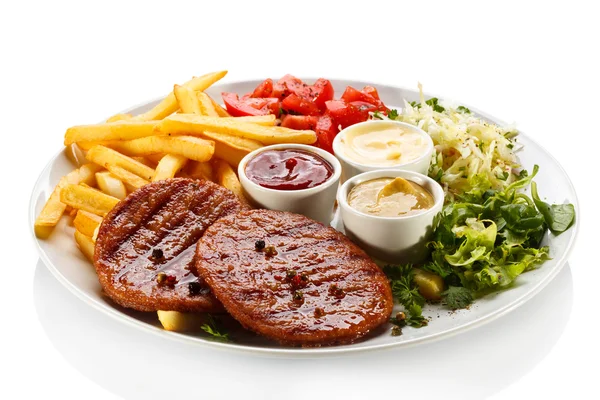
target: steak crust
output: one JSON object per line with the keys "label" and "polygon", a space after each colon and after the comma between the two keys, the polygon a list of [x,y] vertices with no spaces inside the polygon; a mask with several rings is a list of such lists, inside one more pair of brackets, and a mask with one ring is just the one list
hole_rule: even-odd
{"label": "steak crust", "polygon": [[[393,301],[389,282],[381,270],[364,252],[341,233],[301,215],[269,210],[250,210],[222,218],[209,227],[197,244],[196,265],[199,273],[228,312],[245,327],[267,337],[289,345],[317,346],[352,342],[388,320],[392,311]],[[265,248],[261,250],[262,244],[264,240]]]}
{"label": "steak crust", "polygon": [[[209,181],[176,178],[151,183],[133,192],[108,213],[100,227],[95,248],[94,263],[100,282],[106,294],[119,305],[141,311],[170,310],[184,312],[219,312],[224,310],[203,280],[198,278],[194,265],[195,245],[207,228],[220,217],[239,212],[243,207],[232,192]],[[176,283],[158,280],[169,276],[175,277]],[[166,274],[159,277],[159,273]]]}

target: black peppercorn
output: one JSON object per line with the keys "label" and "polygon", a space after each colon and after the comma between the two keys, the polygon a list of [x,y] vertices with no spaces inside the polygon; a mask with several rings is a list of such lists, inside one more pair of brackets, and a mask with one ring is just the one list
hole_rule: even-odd
{"label": "black peppercorn", "polygon": [[163,258],[164,255],[162,250],[160,249],[153,249],[152,252],[152,258],[157,259],[159,259]]}
{"label": "black peppercorn", "polygon": [[266,244],[264,240],[259,240],[255,242],[255,249],[259,251],[264,249],[266,245]]}
{"label": "black peppercorn", "polygon": [[188,285],[189,294],[193,296],[199,294],[202,288],[199,282],[195,281],[191,282],[189,282]]}

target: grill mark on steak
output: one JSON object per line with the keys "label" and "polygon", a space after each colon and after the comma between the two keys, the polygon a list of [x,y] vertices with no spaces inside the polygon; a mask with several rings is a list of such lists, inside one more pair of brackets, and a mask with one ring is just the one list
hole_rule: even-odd
{"label": "grill mark on steak", "polygon": [[[252,210],[222,218],[210,227],[198,242],[196,263],[198,271],[230,314],[245,327],[284,344],[314,346],[352,342],[388,320],[393,306],[391,291],[387,278],[363,251],[338,232],[300,215],[266,210]],[[265,240],[266,244],[275,246],[278,254],[271,256],[256,250],[254,244],[258,240]],[[286,273],[291,269],[299,276],[305,274],[308,280],[296,286]]]}
{"label": "grill mark on steak", "polygon": [[[240,211],[242,206],[232,192],[211,182],[177,178],[148,184],[134,192],[121,202],[105,217],[99,232],[95,255],[95,267],[104,290],[117,304],[143,311],[170,310],[188,312],[198,312],[202,311],[217,312],[222,311],[222,307],[212,294],[202,279],[198,277],[194,265],[195,245],[207,227],[220,217]],[[157,275],[161,272],[176,277],[177,283],[171,286],[157,283]],[[187,284],[198,281],[204,289],[199,294],[191,295]],[[159,250],[160,257],[154,257],[153,252]]]}

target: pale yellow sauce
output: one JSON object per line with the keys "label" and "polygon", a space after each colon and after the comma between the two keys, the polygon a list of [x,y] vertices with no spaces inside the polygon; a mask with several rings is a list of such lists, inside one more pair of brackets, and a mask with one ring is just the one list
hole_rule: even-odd
{"label": "pale yellow sauce", "polygon": [[397,126],[386,126],[376,127],[370,126],[363,128],[357,128],[348,130],[340,143],[341,150],[348,159],[356,163],[375,166],[392,166],[410,162],[422,156],[427,152],[429,145],[429,141],[420,133],[412,130]]}
{"label": "pale yellow sauce", "polygon": [[347,199],[349,205],[358,211],[366,214],[384,217],[392,217],[414,215],[422,212],[433,207],[434,203],[433,196],[424,188],[417,183],[400,178],[380,178],[361,183],[354,187],[350,192]]}

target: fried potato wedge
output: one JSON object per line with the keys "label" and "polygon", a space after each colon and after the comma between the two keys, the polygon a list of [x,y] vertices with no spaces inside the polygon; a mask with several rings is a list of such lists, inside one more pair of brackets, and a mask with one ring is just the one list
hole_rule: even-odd
{"label": "fried potato wedge", "polygon": [[179,332],[195,332],[201,331],[201,326],[206,322],[206,318],[204,314],[196,313],[183,313],[175,311],[167,311],[159,310],[157,313],[158,319],[165,330]]}
{"label": "fried potato wedge", "polygon": [[120,167],[148,181],[155,175],[155,170],[135,160],[112,149],[100,145],[96,145],[89,150],[86,156],[87,159],[101,166],[105,167],[109,164]]}
{"label": "fried potato wedge", "polygon": [[96,179],[98,187],[104,193],[121,200],[127,196],[127,191],[124,183],[116,177],[107,171],[105,171],[96,173]]}
{"label": "fried potato wedge", "polygon": [[190,161],[186,166],[183,172],[184,172],[187,177],[195,179],[204,179],[215,182],[213,167],[211,162],[204,162]]}
{"label": "fried potato wedge", "polygon": [[210,97],[206,93],[202,92],[196,92],[196,94],[199,106],[199,111],[192,114],[197,114],[212,117],[221,117],[217,111],[215,107],[214,103]]}
{"label": "fried potato wedge", "polygon": [[144,179],[133,173],[117,165],[111,164],[106,164],[105,167],[110,173],[120,180],[125,184],[129,185],[134,188],[137,189],[149,183],[149,180]]}
{"label": "fried potato wedge", "polygon": [[[180,108],[174,93],[172,92],[152,109],[147,112],[134,117],[133,119],[143,121],[160,120],[174,113]],[[222,78],[227,74],[227,71],[218,71],[194,78],[182,85],[194,91],[203,91]]]}
{"label": "fried potato wedge", "polygon": [[255,140],[265,144],[292,143],[312,144],[316,142],[316,135],[314,131],[306,130],[296,130],[275,126],[262,126],[255,123],[240,121],[239,118],[218,118],[201,116],[189,114],[176,114],[169,117],[160,122],[156,129],[163,134],[182,135],[201,135],[205,131],[209,131],[243,137]]}
{"label": "fried potato wedge", "polygon": [[216,182],[220,185],[232,191],[238,198],[241,202],[249,206],[250,205],[243,192],[241,184],[235,172],[229,164],[223,160],[217,158],[213,160],[215,172]]}
{"label": "fried potato wedge", "polygon": [[185,166],[188,161],[188,159],[182,156],[170,154],[166,154],[161,160],[158,164],[155,175],[151,181],[157,181],[172,178]]}
{"label": "fried potato wedge", "polygon": [[76,242],[80,250],[89,261],[93,263],[94,258],[95,244],[92,238],[77,230],[76,229],[74,236]]}
{"label": "fried potato wedge", "polygon": [[77,213],[73,221],[73,224],[76,229],[83,234],[90,237],[93,237],[95,231],[102,222],[102,217],[92,213],[82,210],[77,210]]}
{"label": "fried potato wedge", "polygon": [[83,210],[97,215],[104,216],[119,202],[119,199],[107,195],[95,189],[80,185],[68,184],[60,190],[60,198],[61,202],[79,210]]}
{"label": "fried potato wedge", "polygon": [[[73,143],[82,142],[95,142],[117,140],[130,140],[154,135],[154,129],[159,121],[148,121],[123,120],[115,122],[91,125],[83,125],[71,127],[65,132],[64,145],[67,146]],[[79,144],[84,149],[85,144]]]}
{"label": "fried potato wedge", "polygon": [[107,123],[125,120],[131,119],[133,117],[131,114],[123,113],[118,113],[120,114],[116,114],[110,117],[106,120]]}
{"label": "fried potato wedge", "polygon": [[61,191],[67,184],[78,184],[83,183],[91,185],[95,183],[94,173],[101,168],[94,164],[86,164],[81,167],[71,172],[61,179],[57,185],[38,216],[34,224],[34,229],[38,237],[47,237],[51,231],[52,227],[56,226],[65,211],[67,206],[61,200]]}
{"label": "fried potato wedge", "polygon": [[214,142],[193,136],[183,136],[155,136],[129,141],[114,142],[109,145],[119,152],[134,156],[142,156],[160,153],[165,153],[182,156],[186,158],[201,162],[207,161],[211,159],[214,153]]}
{"label": "fried potato wedge", "polygon": [[180,109],[184,113],[205,115],[201,111],[201,106],[198,98],[195,91],[185,86],[175,85],[173,92],[175,96]]}

